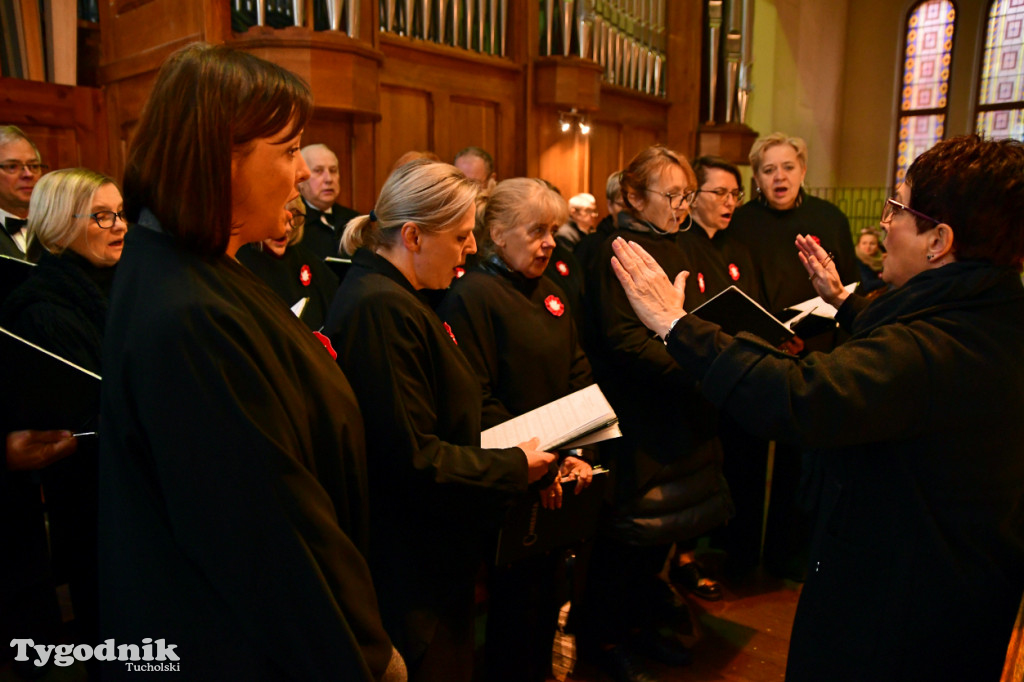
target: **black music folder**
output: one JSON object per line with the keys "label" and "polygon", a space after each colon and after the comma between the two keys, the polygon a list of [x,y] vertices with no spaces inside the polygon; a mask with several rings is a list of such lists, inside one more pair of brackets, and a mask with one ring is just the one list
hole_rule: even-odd
{"label": "black music folder", "polygon": [[99,415],[101,377],[0,327],[0,364],[3,368],[4,386],[0,393],[0,409],[4,410],[6,423],[15,429],[60,430],[81,431],[94,428]]}
{"label": "black music folder", "polygon": [[0,254],[0,305],[19,286],[34,272],[36,265],[28,261],[15,258]]}
{"label": "black music folder", "polygon": [[591,484],[577,496],[575,492],[576,480],[563,482],[562,508],[551,510],[542,507],[537,492],[531,490],[508,511],[503,525],[499,533],[495,564],[504,565],[552,550],[575,545],[593,537],[596,533],[598,518],[608,479],[607,470],[595,467]]}
{"label": "black music folder", "polygon": [[793,338],[795,332],[735,286],[731,286],[690,312],[702,319],[719,325],[725,333],[733,335],[743,332],[755,334],[774,346],[778,346]]}

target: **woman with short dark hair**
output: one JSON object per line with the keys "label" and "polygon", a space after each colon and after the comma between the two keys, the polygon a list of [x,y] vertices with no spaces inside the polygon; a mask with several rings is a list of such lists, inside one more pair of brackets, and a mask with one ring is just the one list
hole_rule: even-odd
{"label": "woman with short dark hair", "polygon": [[[112,293],[104,350],[100,472],[100,575],[103,636],[127,644],[158,637],[175,647],[183,669],[205,679],[402,679],[401,662],[380,622],[373,583],[362,553],[367,549],[366,465],[362,422],[353,391],[325,348],[269,288],[233,258],[242,244],[284,236],[291,215],[286,207],[310,173],[299,152],[301,134],[314,106],[308,86],[283,68],[231,48],[192,45],[177,52],[163,65],[136,129],[125,172],[126,208],[134,224]],[[107,664],[104,678],[132,677],[123,662]]]}
{"label": "woman with short dark hair", "polygon": [[815,449],[823,471],[821,512],[813,542],[809,576],[802,592],[793,628],[787,680],[998,679],[1024,585],[1024,421],[1024,292],[1019,275],[1024,261],[1024,145],[1016,141],[990,141],[967,135],[943,141],[914,160],[895,196],[886,202],[881,221],[887,252],[881,277],[894,288],[871,301],[846,292],[826,251],[808,237],[797,238],[798,253],[819,294],[838,309],[837,319],[853,336],[834,351],[801,359],[783,354],[752,335],[728,336],[715,325],[683,312],[683,297],[640,248],[620,240],[613,267],[645,325],[665,338],[672,357],[701,381],[703,393],[755,434]]}

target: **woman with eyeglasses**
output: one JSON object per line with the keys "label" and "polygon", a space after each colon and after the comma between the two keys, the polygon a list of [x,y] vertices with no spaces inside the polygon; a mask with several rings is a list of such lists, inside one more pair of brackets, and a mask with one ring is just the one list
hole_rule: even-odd
{"label": "woman with eyeglasses", "polygon": [[[365,555],[368,548],[365,442],[361,416],[352,388],[327,349],[263,282],[235,259],[242,244],[284,237],[293,214],[286,207],[300,196],[297,186],[311,174],[300,152],[302,132],[314,109],[308,85],[282,67],[229,47],[195,44],[177,51],[162,65],[133,135],[125,170],[125,210],[133,225],[111,296],[104,349],[100,451],[100,555],[101,635],[122,644],[159,639],[174,647],[188,676],[201,679],[404,680],[404,665],[383,628]],[[104,664],[104,679],[129,679],[137,673],[116,662]]]}
{"label": "woman with eyeglasses", "polygon": [[[670,590],[658,577],[672,543],[687,543],[729,519],[733,507],[721,468],[721,449],[716,434],[716,415],[711,405],[696,392],[692,378],[673,361],[663,343],[637,319],[611,269],[611,240],[604,245],[587,282],[587,322],[593,347],[587,349],[595,377],[620,418],[622,438],[604,444],[601,454],[613,470],[614,504],[595,544],[587,591],[589,597],[579,617],[581,643],[609,672],[620,678],[639,665],[636,655],[650,656],[671,665],[689,662],[689,653],[675,637],[663,637],[658,631],[672,615]],[[653,146],[639,153],[622,173],[621,188],[625,203],[614,234],[643,244],[659,264],[674,276],[691,265],[677,240],[677,231],[693,227],[689,209],[698,187],[692,168],[682,156],[662,146]]]}
{"label": "woman with eyeglasses", "polygon": [[815,297],[816,293],[808,280],[801,264],[792,251],[792,244],[798,234],[809,235],[833,256],[844,281],[857,281],[858,271],[848,219],[837,207],[822,199],[807,194],[802,186],[807,170],[807,147],[803,139],[778,132],[755,140],[749,155],[757,190],[755,198],[735,209],[729,235],[747,246],[761,272],[763,294],[771,312],[778,312],[792,305]]}
{"label": "woman with eyeglasses", "polygon": [[[128,229],[122,213],[122,196],[113,179],[82,167],[55,171],[40,178],[31,195],[27,238],[42,247],[41,258],[33,274],[7,298],[0,312],[1,327],[94,373],[102,373],[101,352],[112,281]],[[55,453],[74,454],[65,458],[22,461],[17,449],[7,452],[6,469],[39,471],[49,513],[51,556],[56,573],[68,576],[77,632],[82,641],[94,641],[98,634],[97,623],[96,546],[97,458],[96,439],[82,438]],[[70,434],[63,434],[59,441],[73,440]]]}
{"label": "woman with eyeglasses", "polygon": [[836,319],[852,336],[834,351],[799,358],[783,354],[750,334],[731,337],[712,324],[684,312],[685,297],[640,249],[623,241],[615,244],[617,274],[645,325],[666,339],[671,356],[699,381],[705,396],[756,434],[813,449],[823,473],[823,496],[811,551],[809,576],[801,595],[792,632],[786,680],[932,680],[999,679],[1024,584],[1024,365],[1024,290],[1019,275],[1024,263],[1024,144],[965,135],[940,142],[914,160],[895,196],[887,201],[880,223],[887,251],[881,278],[894,288],[871,301],[847,292],[826,251],[807,235],[795,240],[799,257],[818,294],[839,310]]}

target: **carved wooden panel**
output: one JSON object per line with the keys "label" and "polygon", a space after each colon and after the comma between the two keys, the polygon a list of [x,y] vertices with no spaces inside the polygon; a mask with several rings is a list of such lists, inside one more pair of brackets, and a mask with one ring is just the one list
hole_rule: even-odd
{"label": "carved wooden panel", "polygon": [[18,125],[39,147],[44,162],[54,169],[82,166],[116,176],[109,160],[105,107],[101,91],[91,88],[58,85],[18,79],[0,77],[0,119],[3,123]]}
{"label": "carved wooden panel", "polygon": [[435,151],[434,136],[434,102],[430,91],[390,86],[381,86],[381,110],[382,120],[379,127],[380,133],[377,137],[376,170],[376,186],[378,190],[390,172],[393,164],[401,155],[409,151]]}
{"label": "carved wooden panel", "polygon": [[449,121],[448,148],[443,150],[436,150],[443,161],[452,162],[456,153],[467,146],[474,145],[489,150],[496,150],[500,148],[499,140],[503,134],[500,128],[500,105],[495,102],[453,96],[450,100]]}
{"label": "carved wooden panel", "polygon": [[622,138],[622,124],[610,122],[594,122],[592,126],[591,136],[590,167],[590,193],[594,195],[597,201],[597,207],[602,216],[608,212],[607,203],[605,197],[605,187],[609,173],[621,171],[629,159],[623,159]]}

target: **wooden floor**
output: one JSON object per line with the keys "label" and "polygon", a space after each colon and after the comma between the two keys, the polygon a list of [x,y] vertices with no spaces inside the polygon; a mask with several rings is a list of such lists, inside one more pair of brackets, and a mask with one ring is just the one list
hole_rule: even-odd
{"label": "wooden floor", "polygon": [[[723,582],[724,596],[720,602],[707,602],[687,593],[683,596],[690,610],[694,633],[682,639],[692,650],[693,662],[690,666],[674,668],[652,664],[651,669],[667,682],[702,681],[753,682],[782,681],[784,677],[789,638],[801,584],[769,577],[759,573],[738,584]],[[591,682],[605,682],[609,678],[594,668],[581,663],[565,679],[570,681]]]}

